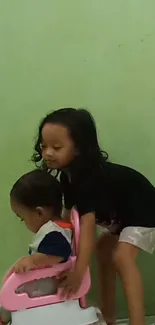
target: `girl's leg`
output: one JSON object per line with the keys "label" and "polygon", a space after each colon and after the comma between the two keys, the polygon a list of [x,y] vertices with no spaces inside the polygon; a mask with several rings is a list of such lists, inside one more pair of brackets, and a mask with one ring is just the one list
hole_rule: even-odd
{"label": "girl's leg", "polygon": [[130,325],[144,325],[144,313],[143,292],[143,288],[141,276],[139,270],[136,265],[136,258],[139,251],[139,248],[136,247],[131,244],[123,242],[119,242],[115,250],[113,258],[114,258],[114,263],[121,280],[126,297],[128,306]]}
{"label": "girl's leg", "polygon": [[98,241],[97,244],[96,249],[98,268],[99,285],[100,297],[100,308],[102,312],[104,319],[108,325],[113,324],[114,324],[115,320],[115,296],[116,276],[116,272],[114,268],[113,259],[112,261],[113,256],[113,252],[116,246],[118,238],[118,236],[112,235],[109,233],[107,233],[101,237]]}

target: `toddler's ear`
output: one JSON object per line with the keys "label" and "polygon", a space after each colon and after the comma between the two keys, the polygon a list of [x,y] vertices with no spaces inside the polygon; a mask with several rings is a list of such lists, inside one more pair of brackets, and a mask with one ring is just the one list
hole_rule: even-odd
{"label": "toddler's ear", "polygon": [[41,207],[36,207],[36,211],[39,217],[45,216],[44,215],[44,209]]}

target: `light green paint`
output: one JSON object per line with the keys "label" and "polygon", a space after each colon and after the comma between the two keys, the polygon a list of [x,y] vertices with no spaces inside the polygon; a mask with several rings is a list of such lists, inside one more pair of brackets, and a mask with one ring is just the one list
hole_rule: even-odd
{"label": "light green paint", "polygon": [[[155,153],[154,147],[155,91],[155,25],[154,20],[155,4],[154,0],[60,0],[55,1],[49,0],[0,0],[0,118],[0,146],[1,150],[0,187],[1,198],[0,209],[1,248],[0,253],[0,276],[21,254],[25,254],[29,240],[29,234],[10,211],[8,194],[11,186],[17,177],[32,167],[28,161],[32,152],[33,138],[36,132],[39,120],[51,109],[67,106],[82,107],[89,108],[93,113],[97,122],[101,143],[109,153],[112,160],[135,167],[145,174],[155,185],[155,173],[154,169]],[[146,304],[148,313],[153,313],[154,303],[154,278],[150,279],[151,272],[147,272],[148,265],[154,266],[154,261],[148,257],[149,264],[143,263],[144,272],[150,282],[146,287]],[[124,306],[121,299],[120,309],[123,315]]]}

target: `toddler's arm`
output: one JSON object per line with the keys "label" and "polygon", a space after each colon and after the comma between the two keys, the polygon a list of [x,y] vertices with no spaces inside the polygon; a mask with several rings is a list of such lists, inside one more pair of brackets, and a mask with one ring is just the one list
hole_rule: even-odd
{"label": "toddler's arm", "polygon": [[53,265],[61,262],[62,260],[63,262],[63,257],[53,256],[49,256],[45,254],[39,253],[35,253],[37,254],[32,254],[34,255],[24,257],[16,263],[13,269],[14,269],[14,272],[19,273],[23,273],[36,268],[40,267]]}
{"label": "toddler's arm", "polygon": [[57,231],[54,231],[47,234],[40,243],[38,247],[37,252],[31,255],[32,256],[27,256],[23,258],[15,265],[14,270],[15,272],[20,273],[25,272],[31,269],[39,267],[47,266],[59,263],[62,261],[67,261],[71,254],[71,246],[67,240],[63,235],[63,234]]}

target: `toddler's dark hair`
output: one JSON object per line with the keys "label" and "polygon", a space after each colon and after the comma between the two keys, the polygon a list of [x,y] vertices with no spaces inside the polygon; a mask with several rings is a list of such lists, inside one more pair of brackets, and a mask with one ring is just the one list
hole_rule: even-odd
{"label": "toddler's dark hair", "polygon": [[61,216],[62,208],[62,195],[61,186],[58,180],[47,172],[42,170],[37,169],[23,175],[22,177],[18,179],[11,189],[10,196],[19,203],[29,208],[35,208],[39,206],[42,207],[47,207],[51,208],[54,216]]}
{"label": "toddler's dark hair", "polygon": [[42,159],[41,147],[42,137],[42,130],[45,124],[49,123],[54,124],[58,124],[64,126],[68,129],[70,135],[79,153],[78,164],[79,170],[84,164],[86,168],[91,165],[95,169],[99,169],[103,167],[103,163],[107,160],[108,156],[106,152],[102,151],[98,143],[96,127],[95,122],[91,114],[87,110],[83,109],[64,108],[52,112],[45,117],[40,124],[39,130],[34,149],[34,153],[32,157],[32,161],[36,163],[37,166],[39,162],[39,167],[46,167]]}

